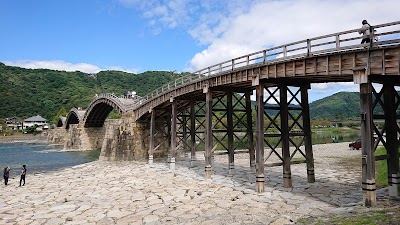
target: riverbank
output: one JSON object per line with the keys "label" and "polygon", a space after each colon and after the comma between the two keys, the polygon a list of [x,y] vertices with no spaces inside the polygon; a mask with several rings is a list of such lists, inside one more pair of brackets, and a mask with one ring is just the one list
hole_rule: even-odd
{"label": "riverbank", "polygon": [[370,210],[362,207],[362,193],[359,185],[360,167],[351,168],[334,165],[338,158],[360,157],[360,151],[349,151],[347,143],[314,145],[316,183],[307,183],[305,164],[292,166],[293,189],[283,188],[281,167],[265,168],[266,182],[265,193],[255,193],[255,175],[248,167],[248,154],[235,155],[235,173],[229,175],[227,155],[215,155],[212,180],[204,180],[204,162],[201,154],[197,154],[198,160],[195,168],[189,168],[189,162],[182,159],[178,160],[175,171],[169,171],[167,163],[156,163],[152,165],[138,162],[111,162],[95,161],[59,171],[35,175],[28,174],[26,186],[18,187],[19,178],[11,179],[9,186],[3,187],[0,196],[0,224],[277,224],[291,224],[303,217],[325,217],[336,213]]}
{"label": "riverbank", "polygon": [[46,142],[47,140],[47,134],[36,134],[38,135],[26,134],[16,133],[16,134],[8,136],[0,135],[0,143],[4,143],[19,142]]}

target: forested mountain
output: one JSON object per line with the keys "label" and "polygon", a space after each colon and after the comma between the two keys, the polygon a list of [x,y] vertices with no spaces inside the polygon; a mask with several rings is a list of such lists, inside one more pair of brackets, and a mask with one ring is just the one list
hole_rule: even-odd
{"label": "forested mountain", "polygon": [[359,117],[360,111],[360,98],[359,93],[355,92],[339,92],[325,98],[310,103],[310,115],[312,119],[326,119],[330,120],[335,119],[350,118]]}
{"label": "forested mountain", "polygon": [[135,74],[118,71],[102,71],[96,74],[89,74],[77,71],[73,72],[58,71],[46,69],[27,69],[18,67],[6,66],[0,62],[0,118],[12,117],[15,116],[23,118],[36,115],[40,115],[50,120],[54,117],[62,106],[67,110],[73,107],[87,107],[92,100],[95,94],[114,92],[117,96],[123,94],[129,91],[136,91],[138,95],[142,96],[162,85],[183,75],[172,72],[164,71],[149,71],[139,74]]}

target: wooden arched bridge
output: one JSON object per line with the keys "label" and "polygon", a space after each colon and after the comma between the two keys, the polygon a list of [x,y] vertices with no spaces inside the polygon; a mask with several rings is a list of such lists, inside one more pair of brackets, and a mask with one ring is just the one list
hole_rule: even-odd
{"label": "wooden arched bridge", "polygon": [[[149,163],[153,163],[153,155],[167,154],[171,169],[175,168],[176,157],[181,149],[191,153],[191,161],[195,160],[196,151],[203,150],[205,154],[205,178],[212,177],[212,157],[216,148],[227,153],[229,160],[229,169],[234,171],[234,159],[235,151],[246,150],[250,157],[249,165],[256,173],[256,189],[260,192],[264,191],[264,166],[282,165],[283,171],[284,187],[292,187],[291,166],[297,156],[304,158],[301,162],[306,163],[308,182],[315,181],[308,98],[308,91],[313,83],[342,82],[354,82],[360,86],[360,112],[362,143],[362,185],[365,206],[372,206],[376,205],[375,160],[388,160],[389,195],[400,195],[399,146],[400,129],[397,122],[397,113],[400,102],[400,97],[396,90],[400,83],[400,21],[371,27],[370,43],[359,44],[364,36],[359,35],[361,29],[357,29],[321,36],[263,50],[216,64],[180,78],[157,89],[143,97],[120,97],[110,94],[99,95],[90,104],[86,111],[72,109],[68,114],[62,127],[65,131],[65,139],[66,147],[80,149],[101,148],[101,159],[110,160],[138,160],[149,159]],[[387,155],[375,156],[374,152],[379,142],[386,147]],[[118,120],[105,120],[113,109],[123,116]],[[374,119],[382,119],[386,122],[383,128],[374,125]],[[272,157],[278,158],[278,162],[268,163]],[[250,99],[254,91],[256,100],[253,104]]]}

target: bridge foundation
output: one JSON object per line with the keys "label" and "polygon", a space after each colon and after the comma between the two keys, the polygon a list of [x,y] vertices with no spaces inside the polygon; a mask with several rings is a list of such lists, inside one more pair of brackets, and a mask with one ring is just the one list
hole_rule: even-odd
{"label": "bridge foundation", "polygon": [[100,160],[117,161],[130,161],[134,160],[141,161],[147,159],[147,143],[149,143],[149,128],[148,124],[136,121],[132,112],[127,112],[122,115],[122,119],[118,120],[115,120],[111,123],[107,125],[106,133],[102,145],[101,151]]}
{"label": "bridge foundation", "polygon": [[106,128],[104,127],[98,127],[84,128],[79,124],[70,124],[67,131],[66,140],[64,144],[64,149],[70,149],[82,151],[88,150],[101,149]]}
{"label": "bridge foundation", "polygon": [[48,131],[47,141],[51,143],[63,145],[66,141],[67,135],[67,130],[64,128],[66,127],[57,127]]}

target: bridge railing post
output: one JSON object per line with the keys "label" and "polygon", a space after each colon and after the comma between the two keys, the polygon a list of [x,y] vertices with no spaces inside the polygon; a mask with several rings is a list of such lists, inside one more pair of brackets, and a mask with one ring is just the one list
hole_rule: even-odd
{"label": "bridge railing post", "polygon": [[232,59],[231,62],[232,72],[234,69],[234,61],[236,60]]}
{"label": "bridge railing post", "polygon": [[267,56],[267,51],[265,50],[263,50],[263,63],[267,62],[266,61],[266,57],[267,59],[266,54]]}
{"label": "bridge railing post", "polygon": [[247,65],[249,65],[250,57],[248,54],[247,59]]}
{"label": "bridge railing post", "polygon": [[211,74],[211,71],[209,66],[208,68],[208,76],[212,75]]}
{"label": "bridge railing post", "polygon": [[311,42],[308,38],[307,40],[307,56],[309,56],[311,52]]}
{"label": "bridge railing post", "polygon": [[335,39],[336,37],[335,43],[336,41],[336,49],[339,49],[340,47],[340,35],[336,35],[336,36]]}
{"label": "bridge railing post", "polygon": [[284,46],[283,49],[283,56],[286,57],[287,57],[287,46]]}
{"label": "bridge railing post", "polygon": [[375,40],[374,35],[374,27],[372,26],[370,26],[369,30],[370,28],[370,46],[371,48],[373,46],[374,38]]}

